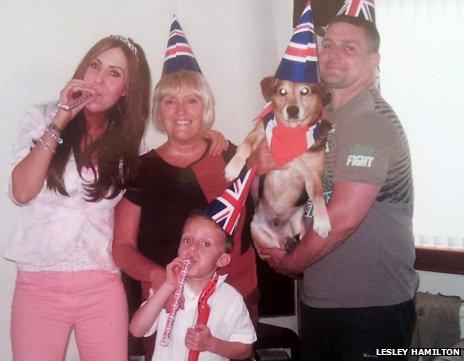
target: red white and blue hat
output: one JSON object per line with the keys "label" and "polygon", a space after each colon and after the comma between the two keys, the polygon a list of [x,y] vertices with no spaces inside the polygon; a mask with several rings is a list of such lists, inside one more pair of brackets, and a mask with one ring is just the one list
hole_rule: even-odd
{"label": "red white and blue hat", "polygon": [[311,8],[310,0],[308,0],[298,23],[294,29],[292,37],[278,68],[275,75],[279,79],[302,83],[318,83],[317,58],[317,52],[315,38],[313,18]]}
{"label": "red white and blue hat", "polygon": [[172,20],[165,58],[162,74],[163,75],[175,72],[181,70],[187,70],[202,73],[195,58],[192,50],[180,25],[177,19],[174,15]]}
{"label": "red white and blue hat", "polygon": [[340,10],[337,15],[345,15],[362,18],[366,20],[374,22],[375,20],[375,11],[374,0],[345,0],[344,4]]}
{"label": "red white and blue hat", "polygon": [[255,173],[255,169],[253,168],[245,172],[243,170],[241,174],[220,196],[217,197],[206,206],[203,211],[230,235],[233,233],[238,223],[242,210],[244,206],[250,190]]}

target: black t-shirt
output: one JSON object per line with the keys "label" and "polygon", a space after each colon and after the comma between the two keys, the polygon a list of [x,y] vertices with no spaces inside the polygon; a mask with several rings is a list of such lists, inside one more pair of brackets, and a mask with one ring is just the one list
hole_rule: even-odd
{"label": "black t-shirt", "polygon": [[[209,203],[203,189],[216,189],[212,191],[214,197],[219,196],[226,187],[224,176],[225,165],[235,153],[236,146],[231,144],[221,157],[213,157],[208,154],[209,147],[201,158],[187,167],[183,168],[176,167],[167,163],[153,150],[141,156],[138,176],[127,190],[124,196],[133,203],[141,207],[138,241],[138,249],[144,256],[164,267],[176,257],[183,224],[192,211],[201,209]],[[240,242],[240,251],[241,255],[251,247],[251,238],[249,227],[251,221],[253,205],[250,196],[247,201],[247,210],[243,212],[241,217],[245,217],[245,221],[239,223],[234,235],[234,242]]]}

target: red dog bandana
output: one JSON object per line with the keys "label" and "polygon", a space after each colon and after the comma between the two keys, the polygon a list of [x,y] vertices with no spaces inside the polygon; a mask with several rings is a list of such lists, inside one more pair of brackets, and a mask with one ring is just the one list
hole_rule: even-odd
{"label": "red dog bandana", "polygon": [[321,120],[309,127],[300,126],[293,128],[288,127],[276,121],[270,102],[257,117],[263,121],[267,140],[273,160],[278,166],[282,166],[290,162],[308,150],[321,135]]}

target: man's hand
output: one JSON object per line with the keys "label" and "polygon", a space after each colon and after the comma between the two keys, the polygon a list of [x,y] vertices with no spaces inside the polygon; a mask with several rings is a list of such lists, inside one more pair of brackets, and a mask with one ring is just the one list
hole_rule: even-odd
{"label": "man's hand", "polygon": [[247,162],[248,169],[255,167],[258,175],[262,175],[267,173],[273,170],[278,168],[273,159],[266,139],[265,137],[260,143],[256,149],[256,150],[252,152]]}
{"label": "man's hand", "polygon": [[298,272],[294,272],[293,270],[289,268],[288,259],[288,252],[282,249],[278,248],[262,248],[258,250],[260,255],[265,256],[265,259],[270,266],[276,271],[284,275],[290,276],[294,276],[298,274]]}

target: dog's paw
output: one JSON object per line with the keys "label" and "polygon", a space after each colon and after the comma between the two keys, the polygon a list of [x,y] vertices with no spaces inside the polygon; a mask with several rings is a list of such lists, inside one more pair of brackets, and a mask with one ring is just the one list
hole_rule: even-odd
{"label": "dog's paw", "polygon": [[315,217],[313,223],[313,230],[320,236],[324,238],[328,236],[330,234],[331,230],[331,226],[330,221],[328,217]]}
{"label": "dog's paw", "polygon": [[240,175],[240,171],[241,171],[245,164],[239,157],[235,156],[229,161],[229,162],[225,168],[225,179],[230,182],[234,180]]}

